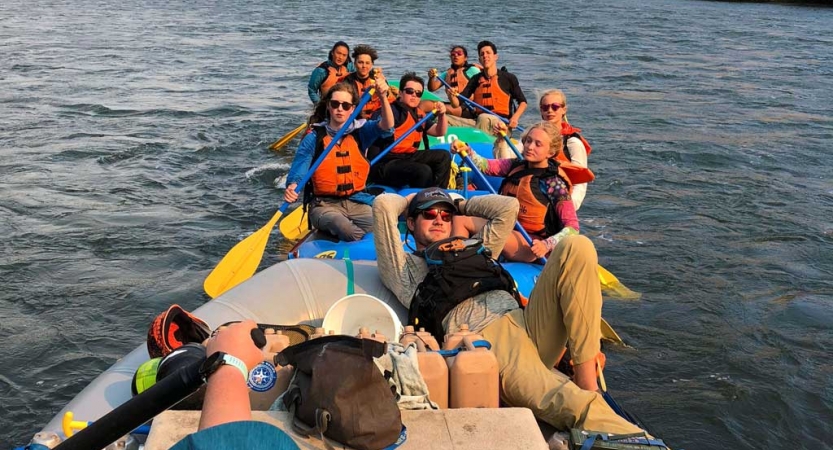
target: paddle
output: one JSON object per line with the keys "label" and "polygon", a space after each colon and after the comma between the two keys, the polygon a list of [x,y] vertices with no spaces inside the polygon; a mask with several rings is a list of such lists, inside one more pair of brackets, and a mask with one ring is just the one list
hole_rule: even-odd
{"label": "paddle", "polygon": [[[482,173],[473,162],[465,150],[460,150],[459,153],[466,163],[479,178],[482,183],[487,186],[490,191],[494,194],[498,194],[496,191],[491,185]],[[601,323],[600,327],[602,338],[618,343],[625,344],[622,340],[605,319],[601,317]],[[518,230],[530,246],[532,245],[532,241],[530,237],[517,221],[514,228]],[[545,257],[539,259],[546,261]]]}
{"label": "paddle", "polygon": [[[295,240],[305,235],[309,230],[308,221],[304,219],[303,207],[298,207],[289,214],[280,224],[280,230],[284,237],[289,240]],[[371,167],[380,160],[397,145],[401,142],[421,125],[432,118],[436,113],[436,109],[430,112],[385,149],[370,162]]]}
{"label": "paddle", "polygon": [[304,131],[307,127],[307,123],[304,123],[295,129],[294,129],[278,140],[269,146],[269,150],[277,151],[283,147],[287,144],[300,133]]}
{"label": "paddle", "polygon": [[[478,104],[472,100],[468,98],[463,96],[458,92],[455,91],[445,80],[440,77],[436,77],[445,87],[453,92],[457,97],[465,102],[472,107],[479,109],[485,113],[492,115],[496,117],[504,123],[508,125],[509,124],[509,120]],[[520,131],[524,131],[524,128],[520,126],[515,127]]]}
{"label": "paddle", "polygon": [[516,155],[518,159],[523,159],[522,155],[517,148],[512,142],[510,138],[508,136],[505,131],[501,130],[500,129],[500,134],[511,149]]}
{"label": "paddle", "polygon": [[[223,258],[204,281],[204,290],[210,297],[214,298],[243,281],[251,277],[257,270],[272,230],[289,206],[290,202],[285,202],[265,226],[248,236],[233,247]],[[297,186],[304,186],[309,180],[315,171],[346,132],[349,126],[361,112],[363,107],[373,95],[375,88],[371,87],[361,98],[359,103],[329,144],[310,168]]]}

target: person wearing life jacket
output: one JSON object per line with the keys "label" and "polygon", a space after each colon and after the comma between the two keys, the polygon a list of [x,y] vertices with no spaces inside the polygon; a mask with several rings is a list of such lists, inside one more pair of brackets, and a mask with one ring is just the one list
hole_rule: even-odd
{"label": "person wearing life jacket", "polygon": [[[317,105],[309,121],[312,131],[302,139],[286,179],[285,201],[294,202],[298,200],[297,184],[306,174],[313,163],[331,142],[334,135],[343,127],[348,127],[348,131],[327,155],[323,162],[315,171],[309,183],[304,188],[304,207],[308,208],[310,227],[331,233],[343,241],[360,240],[372,227],[371,205],[373,197],[364,191],[370,166],[364,155],[368,146],[379,138],[391,135],[394,121],[390,105],[386,102],[382,103],[380,120],[357,119],[351,123],[346,122],[360,98],[354,84],[341,82],[333,86]],[[376,98],[386,98],[388,87],[384,77],[379,75],[376,80]]]}
{"label": "person wearing life jacket", "polygon": [[[377,51],[371,46],[365,44],[361,44],[356,46],[352,54],[356,70],[340,80],[349,82],[354,84],[359,92],[363,92],[367,88],[372,85],[375,77],[382,73],[382,70],[378,68],[374,69],[374,64],[378,57]],[[360,118],[368,119],[376,112],[380,110],[382,99],[377,97],[373,99],[365,105]]]}
{"label": "person wearing life jacket", "polygon": [[[561,162],[568,162],[581,168],[588,168],[588,157],[592,150],[591,146],[581,134],[581,129],[575,127],[568,123],[566,115],[567,111],[567,103],[565,94],[561,90],[554,89],[543,92],[538,103],[542,119],[560,128],[563,142],[563,151],[557,154],[556,159]],[[571,180],[573,184],[571,198],[576,210],[579,210],[586,195],[588,185],[586,181],[577,179]],[[499,136],[495,142],[494,152],[498,152],[498,146],[506,144]],[[506,130],[503,124],[497,124],[494,131],[497,135],[501,129]]]}
{"label": "person wearing life jacket", "polygon": [[[498,360],[502,402],[509,406],[529,408],[538,419],[560,430],[575,428],[622,434],[642,432],[639,428],[616,414],[597,391],[595,361],[600,349],[602,296],[597,274],[597,253],[592,243],[586,236],[572,235],[560,240],[539,276],[526,307],[522,309],[513,293],[503,286],[456,300],[451,310],[436,319],[442,325],[444,333],[457,331],[463,323],[490,342],[492,351]],[[442,188],[428,188],[406,197],[388,193],[377,196],[373,204],[374,225],[373,232],[378,271],[382,282],[409,311],[413,303],[425,304],[417,289],[427,280],[431,270],[422,253],[434,244],[452,237],[452,222],[457,215],[475,216],[485,222],[482,238],[483,244],[493,255],[499,255],[510,236],[519,210],[517,198],[498,195],[486,195],[454,200]],[[568,340],[576,373],[572,382],[566,375],[552,370]],[[408,232],[414,236],[415,253],[407,253],[403,248],[398,218],[405,215]]]}
{"label": "person wearing life jacket", "polygon": [[[371,182],[394,187],[408,186],[418,188],[434,186],[447,187],[450,178],[451,156],[447,151],[432,151],[428,150],[418,151],[419,146],[427,142],[427,136],[444,136],[447,129],[444,104],[436,101],[433,105],[437,110],[435,122],[429,120],[409,135],[371,168],[370,177]],[[368,159],[374,159],[379,151],[386,148],[423,118],[425,114],[420,108],[421,98],[424,91],[424,80],[412,72],[406,72],[401,78],[398,98],[392,105],[395,129],[394,136],[381,139],[372,145],[368,152]]]}
{"label": "person wearing life jacket", "polygon": [[427,85],[429,91],[435,91],[439,89],[443,86],[439,79],[446,81],[456,92],[462,92],[471,78],[482,70],[480,64],[472,64],[467,61],[467,50],[464,46],[456,45],[450,48],[450,53],[451,67],[439,75],[436,69],[430,69],[428,72],[429,79]]}
{"label": "person wearing life jacket", "polygon": [[[548,122],[542,122],[528,128],[522,136],[523,150],[523,159],[485,159],[468,150],[472,160],[483,174],[506,177],[499,190],[500,194],[517,198],[520,204],[518,221],[534,242],[530,247],[519,231],[513,231],[503,249],[502,256],[511,261],[532,262],[547,255],[567,236],[578,234],[580,229],[578,219],[570,195],[572,188],[571,178],[592,179],[593,175],[588,169],[575,167],[568,163],[560,163],[554,158],[563,148],[560,130]],[[460,216],[455,219],[453,234],[467,236],[480,232],[485,224],[482,219]],[[452,152],[458,152],[460,147],[453,145]]]}
{"label": "person wearing life jacket", "polygon": [[479,109],[474,108],[475,119],[462,118],[463,108],[460,104],[461,100],[455,95],[450,95],[451,106],[448,108],[450,116],[448,120],[450,126],[472,126],[488,133],[492,133],[494,124],[500,122],[496,115],[508,120],[510,128],[515,129],[527,106],[527,100],[519,85],[517,77],[503,69],[497,69],[498,55],[495,44],[489,41],[481,41],[478,45],[479,60],[483,68],[481,72],[473,76],[459,94],[492,111],[492,115]]}
{"label": "person wearing life jacket", "polygon": [[328,56],[328,60],[321,63],[314,69],[309,79],[308,86],[308,95],[313,104],[317,104],[322,96],[337,82],[355,70],[349,54],[350,50],[348,44],[343,41],[338,41],[333,46]]}

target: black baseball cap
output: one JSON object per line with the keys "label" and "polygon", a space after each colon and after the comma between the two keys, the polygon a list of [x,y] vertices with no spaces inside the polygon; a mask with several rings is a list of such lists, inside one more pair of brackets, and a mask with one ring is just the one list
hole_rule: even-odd
{"label": "black baseball cap", "polygon": [[444,189],[436,187],[431,187],[419,191],[416,196],[413,197],[408,208],[408,217],[412,217],[420,211],[431,208],[433,206],[440,204],[447,204],[453,212],[457,213],[457,209],[452,198]]}

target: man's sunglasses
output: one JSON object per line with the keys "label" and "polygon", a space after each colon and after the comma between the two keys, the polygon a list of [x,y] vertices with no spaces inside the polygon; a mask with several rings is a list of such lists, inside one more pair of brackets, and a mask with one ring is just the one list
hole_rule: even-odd
{"label": "man's sunglasses", "polygon": [[329,107],[334,110],[337,110],[341,105],[341,108],[345,111],[349,111],[353,109],[354,105],[350,102],[341,102],[334,100],[330,100],[329,103]]}
{"label": "man's sunglasses", "polygon": [[564,106],[557,103],[553,103],[551,104],[542,104],[541,103],[540,108],[542,112],[547,112],[551,109],[555,112],[564,107]]}
{"label": "man's sunglasses", "polygon": [[401,90],[408,95],[413,95],[418,97],[421,98],[424,92],[425,91],[418,91],[413,88],[408,87]]}
{"label": "man's sunglasses", "polygon": [[450,56],[463,56],[464,54],[462,51],[458,50],[456,51],[452,51],[450,52]]}
{"label": "man's sunglasses", "polygon": [[453,212],[437,208],[432,209],[421,210],[419,213],[424,219],[432,221],[436,219],[439,216],[443,222],[451,222],[453,216]]}

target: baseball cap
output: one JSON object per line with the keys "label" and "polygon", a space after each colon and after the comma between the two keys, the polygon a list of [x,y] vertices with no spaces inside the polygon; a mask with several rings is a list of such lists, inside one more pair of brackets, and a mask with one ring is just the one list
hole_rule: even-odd
{"label": "baseball cap", "polygon": [[446,204],[456,213],[457,209],[452,198],[444,189],[436,187],[433,187],[420,190],[414,198],[411,201],[408,208],[408,217],[412,217],[418,212],[439,204]]}

